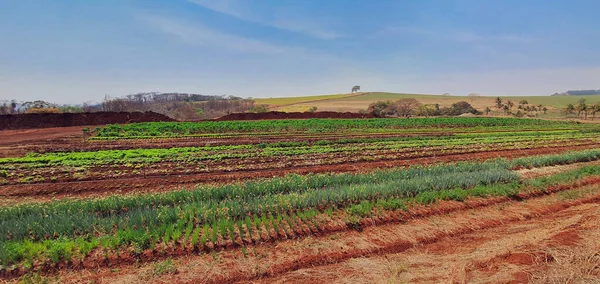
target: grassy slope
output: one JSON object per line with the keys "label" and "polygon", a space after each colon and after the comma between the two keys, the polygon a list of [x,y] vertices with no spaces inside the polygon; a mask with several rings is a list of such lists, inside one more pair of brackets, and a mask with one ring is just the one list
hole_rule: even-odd
{"label": "grassy slope", "polygon": [[353,94],[335,94],[331,95],[310,96],[296,97],[271,98],[258,98],[254,99],[257,104],[266,104],[273,107],[302,103],[306,103],[308,102],[325,100],[334,99],[341,99],[347,97],[355,95]]}
{"label": "grassy slope", "polygon": [[[313,106],[317,107],[320,111],[356,111],[367,108],[370,103],[382,100],[397,100],[405,98],[414,98],[425,104],[440,104],[441,107],[448,106],[459,101],[467,101],[477,108],[482,110],[486,107],[491,107],[495,112],[495,97],[488,97],[484,96],[473,99],[463,96],[450,96],[446,97],[438,95],[414,94],[391,93],[381,92],[374,92],[357,95],[349,94],[341,94],[326,96],[283,98],[269,99],[263,99],[257,100],[257,103],[264,103],[269,104],[272,109],[283,111],[304,111]],[[580,99],[584,98],[589,103],[594,103],[600,100],[600,96],[515,96],[511,97],[501,97],[505,100],[510,100],[514,102],[516,106],[520,100],[527,100],[529,104],[541,104],[550,108],[550,114],[554,113],[555,115],[568,103],[575,103]]]}

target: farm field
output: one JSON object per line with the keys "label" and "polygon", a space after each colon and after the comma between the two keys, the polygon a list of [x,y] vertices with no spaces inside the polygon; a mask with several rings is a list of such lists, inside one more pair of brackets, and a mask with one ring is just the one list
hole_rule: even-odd
{"label": "farm field", "polygon": [[[600,249],[592,240],[600,231],[597,220],[600,198],[600,125],[535,119],[459,117],[455,118],[264,120],[258,121],[152,122],[65,129],[63,136],[30,129],[38,136],[18,139],[15,131],[0,132],[0,181],[0,277],[9,281],[108,282],[309,282],[354,281],[383,283],[396,282],[468,282],[478,279],[493,283],[500,279],[546,283],[553,277],[561,281],[560,275],[542,273],[562,270],[564,251],[584,258],[587,251]],[[569,273],[575,281],[600,277],[591,255],[591,270]],[[430,266],[444,267],[434,273],[426,272]],[[573,263],[571,269],[585,265]]]}
{"label": "farm field", "polygon": [[[482,112],[487,106],[492,109],[492,115],[499,115],[503,112],[497,112],[495,101],[496,97],[486,96],[471,98],[465,95],[454,95],[448,96],[425,94],[390,93],[386,92],[370,92],[368,93],[343,94],[327,96],[310,96],[302,97],[286,98],[286,101],[280,101],[273,99],[256,99],[256,104],[266,104],[273,110],[291,112],[298,111],[300,112],[309,110],[312,107],[316,107],[320,111],[356,112],[367,109],[369,104],[378,101],[392,100],[393,101],[409,98],[413,98],[424,104],[438,104],[442,107],[448,107],[457,102],[462,101],[466,101]],[[522,100],[526,100],[529,104],[536,105],[542,104],[544,106],[548,107],[548,113],[540,117],[554,118],[563,116],[560,111],[568,104],[577,104],[578,100],[583,99],[592,104],[600,101],[600,96],[589,95],[587,96],[502,96],[502,100],[510,100],[516,103]]]}

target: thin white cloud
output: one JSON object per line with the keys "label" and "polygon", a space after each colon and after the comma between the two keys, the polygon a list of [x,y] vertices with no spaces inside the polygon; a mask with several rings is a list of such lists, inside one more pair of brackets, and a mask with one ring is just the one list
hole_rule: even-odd
{"label": "thin white cloud", "polygon": [[224,14],[241,19],[246,20],[246,16],[243,16],[249,12],[244,12],[246,6],[244,6],[244,2],[240,2],[233,0],[216,0],[218,1],[210,0],[188,0],[190,2],[208,9]]}
{"label": "thin white cloud", "polygon": [[267,43],[262,41],[233,35],[220,32],[197,23],[192,24],[182,21],[164,17],[146,15],[140,17],[143,21],[164,33],[174,36],[188,43],[201,46],[214,47],[231,51],[245,53],[280,54],[292,51],[294,49]]}
{"label": "thin white cloud", "polygon": [[416,36],[436,40],[443,40],[464,43],[504,42],[511,43],[528,43],[533,42],[533,38],[517,35],[509,35],[505,34],[493,35],[483,35],[468,31],[454,30],[446,30],[448,31],[430,29],[417,27],[387,27],[373,34],[373,37],[381,38],[385,37],[387,38],[401,36]]}
{"label": "thin white cloud", "polygon": [[296,14],[291,14],[280,11],[270,11],[270,18],[264,15],[260,15],[252,10],[247,1],[229,0],[187,0],[190,2],[203,7],[244,21],[272,27],[282,30],[303,34],[312,37],[320,39],[330,40],[344,37],[344,35],[330,30],[319,24],[316,20],[307,16],[303,16]]}
{"label": "thin white cloud", "polygon": [[339,38],[344,37],[343,35],[330,31],[323,29],[315,24],[310,22],[312,20],[300,21],[294,21],[287,19],[272,21],[270,25],[279,29],[295,32],[311,36],[311,37],[328,40],[331,40]]}

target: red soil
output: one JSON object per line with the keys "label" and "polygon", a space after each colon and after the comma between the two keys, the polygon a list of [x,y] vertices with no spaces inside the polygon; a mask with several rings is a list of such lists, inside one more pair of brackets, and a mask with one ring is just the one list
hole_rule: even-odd
{"label": "red soil", "polygon": [[558,233],[553,236],[552,235],[552,240],[556,243],[562,245],[571,246],[575,246],[580,242],[582,238],[581,237],[576,230],[566,230]]}
{"label": "red soil", "polygon": [[125,123],[144,122],[175,121],[164,115],[153,112],[97,112],[95,113],[54,113],[32,114],[0,115],[0,130],[11,129],[20,129],[43,128],[62,127],[91,125],[100,125]]}

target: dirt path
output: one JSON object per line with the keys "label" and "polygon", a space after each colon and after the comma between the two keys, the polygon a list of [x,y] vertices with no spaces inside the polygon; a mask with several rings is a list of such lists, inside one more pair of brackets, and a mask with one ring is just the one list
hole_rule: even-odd
{"label": "dirt path", "polygon": [[589,162],[583,162],[571,164],[563,165],[559,165],[544,167],[528,169],[522,169],[515,171],[524,179],[534,179],[540,177],[547,176],[576,169],[585,166],[599,165],[600,161],[591,161]]}
{"label": "dirt path", "polygon": [[[565,264],[554,260],[562,257],[555,252],[565,249],[587,247],[598,250],[597,244],[588,240],[597,240],[600,235],[600,187],[596,185],[523,201],[502,202],[495,205],[457,211],[452,213],[408,220],[404,223],[366,227],[362,232],[346,231],[328,235],[310,237],[248,247],[245,253],[240,250],[226,251],[213,254],[190,255],[174,259],[172,266],[176,273],[156,273],[163,263],[147,263],[137,267],[133,265],[77,271],[61,271],[58,277],[63,283],[92,280],[98,283],[216,283],[232,281],[274,283],[401,283],[405,282],[434,283],[523,283],[532,280],[542,283],[547,280],[544,270],[560,271]],[[459,206],[457,202],[441,202],[429,210],[443,212],[445,207]],[[468,204],[475,206],[482,201],[472,200]]]}
{"label": "dirt path", "polygon": [[0,131],[0,146],[4,146],[17,145],[24,142],[41,141],[52,139],[70,137],[82,137],[83,133],[81,129],[92,126],[75,126],[71,127],[44,128],[34,129],[6,130]]}

